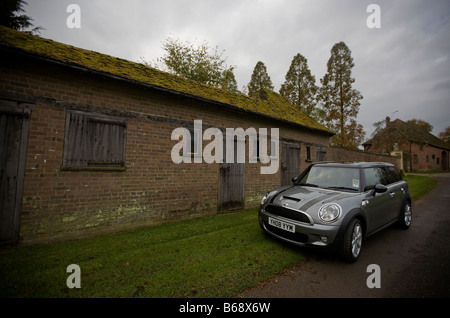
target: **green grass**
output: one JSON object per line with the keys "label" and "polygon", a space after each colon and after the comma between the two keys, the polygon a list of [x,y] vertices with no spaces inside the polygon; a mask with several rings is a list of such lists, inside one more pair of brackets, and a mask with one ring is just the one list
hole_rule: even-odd
{"label": "green grass", "polygon": [[424,175],[430,174],[434,174],[447,173],[447,171],[439,169],[434,170],[418,171],[414,171],[411,173],[418,174],[426,174]]}
{"label": "green grass", "polygon": [[414,203],[418,199],[427,193],[437,185],[438,181],[432,178],[425,176],[411,175],[407,175],[404,179],[408,184],[412,201]]}
{"label": "green grass", "polygon": [[[276,241],[263,234],[257,222],[257,210],[253,210],[190,220],[96,238],[41,246],[23,247],[0,255],[0,278],[1,284],[0,297],[208,297],[232,297],[249,287],[254,286],[302,260],[299,249]],[[69,289],[65,283],[70,274],[65,271],[70,264],[78,264],[81,270],[81,289]]]}
{"label": "green grass", "polygon": [[[41,297],[45,298],[62,297],[157,297],[161,298],[180,297],[235,297],[238,293],[267,279],[302,260],[301,250],[270,238],[262,233],[257,222],[257,211],[253,209],[244,212],[206,217],[89,239],[47,245],[23,247],[0,253],[0,297]],[[434,179],[424,176],[409,175],[404,178],[408,183],[413,202],[433,188],[438,183]],[[70,264],[78,264],[81,270],[81,289],[69,289],[65,283],[70,274],[65,271]]]}

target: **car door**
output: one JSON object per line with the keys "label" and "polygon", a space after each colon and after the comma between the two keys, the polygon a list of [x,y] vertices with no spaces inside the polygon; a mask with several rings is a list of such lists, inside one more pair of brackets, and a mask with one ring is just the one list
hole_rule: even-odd
{"label": "car door", "polygon": [[385,225],[391,219],[390,204],[391,198],[389,190],[383,193],[373,191],[376,185],[380,184],[382,185],[386,185],[383,171],[378,167],[364,168],[363,170],[365,181],[365,192],[367,193],[367,197],[363,206],[367,222],[367,233],[372,232]]}
{"label": "car door", "polygon": [[400,176],[394,167],[382,167],[381,169],[388,188],[388,193],[390,198],[389,203],[388,209],[389,213],[389,217],[387,222],[393,221],[393,220],[398,218],[404,198],[404,192],[402,180]]}

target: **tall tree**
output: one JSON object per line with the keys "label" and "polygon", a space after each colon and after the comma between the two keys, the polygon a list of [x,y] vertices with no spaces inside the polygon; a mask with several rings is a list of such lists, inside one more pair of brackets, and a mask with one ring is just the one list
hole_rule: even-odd
{"label": "tall tree", "polygon": [[[156,68],[164,69],[173,74],[205,84],[230,90],[234,89],[233,83],[234,75],[233,73],[234,67],[227,67],[226,62],[226,58],[222,58],[223,52],[219,54],[217,47],[211,48],[206,41],[200,44],[187,42],[183,43],[168,37],[163,44],[163,48],[166,53],[162,58],[158,59],[159,65],[155,65]],[[148,65],[150,64],[144,61]]]}
{"label": "tall tree", "polygon": [[300,54],[297,54],[292,61],[289,69],[285,77],[285,82],[281,85],[280,94],[293,105],[299,107],[307,116],[312,116],[316,105],[316,95],[318,88],[315,83],[315,77],[312,75],[307,63],[307,59]]}
{"label": "tall tree", "polygon": [[[24,0],[2,0],[0,3],[0,25],[2,25],[16,30],[23,31],[33,26],[34,25],[30,22],[34,20],[26,15],[19,13],[24,11],[23,6],[27,4]],[[43,27],[37,27],[28,32],[32,33],[37,32]]]}
{"label": "tall tree", "polygon": [[365,133],[362,126],[356,122],[356,118],[359,111],[360,101],[363,97],[360,92],[352,87],[355,80],[351,75],[351,71],[354,65],[350,50],[344,42],[339,42],[332,47],[331,52],[331,56],[327,64],[327,72],[321,80],[322,86],[319,91],[319,96],[325,115],[325,123],[330,129],[336,133],[331,142],[337,145],[355,148],[362,143]]}
{"label": "tall tree", "polygon": [[222,78],[220,86],[223,90],[234,92],[238,92],[237,83],[235,76],[232,70],[233,69],[226,69],[222,74]]}
{"label": "tall tree", "polygon": [[270,77],[267,72],[267,69],[263,62],[258,61],[254,69],[252,74],[251,79],[248,85],[248,96],[253,97],[259,97],[263,89],[268,89],[273,90],[274,88]]}
{"label": "tall tree", "polygon": [[438,137],[441,139],[445,142],[450,143],[450,126],[448,126],[445,130],[439,133]]}

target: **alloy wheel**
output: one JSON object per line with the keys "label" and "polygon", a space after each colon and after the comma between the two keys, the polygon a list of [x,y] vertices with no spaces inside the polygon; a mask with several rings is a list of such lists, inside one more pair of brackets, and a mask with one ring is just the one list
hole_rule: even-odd
{"label": "alloy wheel", "polygon": [[410,204],[406,204],[404,212],[404,222],[405,226],[409,227],[412,221],[412,213]]}
{"label": "alloy wheel", "polygon": [[356,223],[353,229],[352,235],[351,248],[352,253],[353,257],[357,258],[359,255],[361,250],[362,240],[362,229],[360,223]]}

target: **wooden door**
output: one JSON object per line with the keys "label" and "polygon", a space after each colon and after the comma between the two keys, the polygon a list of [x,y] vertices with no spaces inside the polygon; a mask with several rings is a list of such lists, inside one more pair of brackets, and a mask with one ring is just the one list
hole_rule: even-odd
{"label": "wooden door", "polygon": [[[234,150],[235,158],[234,163],[222,163],[219,167],[219,183],[218,206],[219,213],[234,210],[243,209],[245,205],[244,185],[245,175],[245,163],[237,163],[237,144],[235,141],[235,152]],[[224,150],[224,158],[226,152]]]}
{"label": "wooden door", "polygon": [[29,118],[32,106],[13,102],[0,100],[0,245],[7,245],[16,243],[19,239],[20,217],[20,212],[22,203],[23,183],[25,167],[26,151],[28,138]]}
{"label": "wooden door", "polygon": [[299,175],[300,171],[300,145],[287,143],[282,143],[281,152],[281,186],[289,185],[292,184],[292,178]]}

